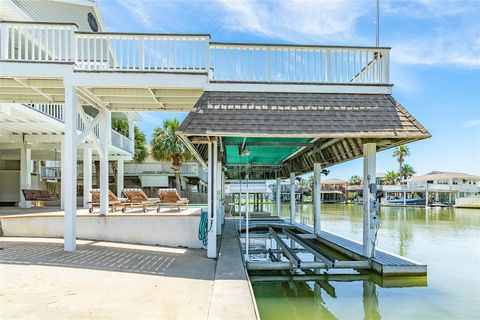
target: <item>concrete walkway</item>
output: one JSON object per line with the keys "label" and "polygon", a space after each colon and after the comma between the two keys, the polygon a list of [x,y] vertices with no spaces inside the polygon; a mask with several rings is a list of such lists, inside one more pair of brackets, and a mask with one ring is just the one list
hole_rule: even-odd
{"label": "concrete walkway", "polygon": [[251,293],[243,263],[239,246],[237,233],[235,229],[234,220],[229,219],[225,219],[225,225],[222,237],[220,251],[215,276],[213,291],[208,318],[213,320],[222,319],[243,319],[248,320],[257,319],[254,299]]}
{"label": "concrete walkway", "polygon": [[88,241],[79,240],[78,250],[73,253],[63,252],[63,239],[0,238],[0,293],[0,319],[170,319],[207,319],[212,292],[215,269],[215,261],[205,257],[205,250],[198,250]]}

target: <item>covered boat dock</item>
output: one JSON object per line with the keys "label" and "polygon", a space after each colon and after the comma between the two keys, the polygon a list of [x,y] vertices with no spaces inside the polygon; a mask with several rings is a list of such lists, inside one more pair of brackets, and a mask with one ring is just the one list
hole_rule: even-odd
{"label": "covered boat dock", "polygon": [[[289,220],[280,219],[280,199],[269,218],[251,219],[247,206],[246,217],[239,220],[237,224],[239,235],[244,244],[244,259],[249,270],[314,269],[347,268],[372,270],[385,275],[398,275],[403,274],[426,275],[426,265],[393,255],[375,248],[377,240],[379,205],[376,195],[375,172],[376,152],[421,139],[430,137],[430,133],[389,94],[252,92],[240,91],[207,91],[200,98],[179,129],[179,135],[199,162],[209,168],[209,217],[212,222],[208,245],[208,257],[216,257],[216,235],[221,233],[224,214],[218,197],[222,197],[222,187],[218,188],[225,179],[254,180],[276,179],[278,189],[280,179],[291,178],[291,192],[295,192],[295,176],[313,171],[315,175],[313,228],[300,224],[296,218],[295,197],[291,197]],[[358,243],[322,230],[320,188],[322,169],[360,157],[364,158],[363,184],[365,193],[363,223],[363,243]],[[281,253],[284,257],[277,261],[261,262],[251,261],[251,255],[260,252],[251,249],[250,240],[264,237],[267,242],[275,242],[276,248],[267,248],[268,253]],[[317,241],[349,258],[338,260],[330,257],[318,248]],[[304,261],[295,254],[300,250],[312,254],[315,261]],[[249,203],[249,189],[245,191],[246,203]]]}

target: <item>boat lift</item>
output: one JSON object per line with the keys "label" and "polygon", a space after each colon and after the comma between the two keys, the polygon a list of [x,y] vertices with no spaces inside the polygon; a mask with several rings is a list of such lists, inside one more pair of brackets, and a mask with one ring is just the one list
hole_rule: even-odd
{"label": "boat lift", "polygon": [[[263,219],[258,226],[259,227],[266,223],[268,226],[268,233],[250,233],[248,238],[264,238],[273,239],[277,245],[279,249],[249,250],[249,254],[282,254],[286,257],[288,261],[261,261],[250,261],[250,259],[245,259],[247,270],[260,270],[264,271],[271,270],[292,270],[297,269],[304,270],[313,269],[317,270],[342,269],[371,269],[372,265],[370,259],[360,260],[338,260],[308,241],[309,238],[313,238],[311,234],[297,233],[293,231],[294,227],[285,223],[280,224],[276,221],[270,224]],[[315,261],[307,261],[299,257],[298,253],[308,253],[314,256]],[[273,226],[278,227],[282,230],[282,234],[277,233]],[[289,246],[283,239],[289,239],[293,244]],[[248,240],[246,236],[241,238]],[[246,255],[246,248],[244,252]]]}

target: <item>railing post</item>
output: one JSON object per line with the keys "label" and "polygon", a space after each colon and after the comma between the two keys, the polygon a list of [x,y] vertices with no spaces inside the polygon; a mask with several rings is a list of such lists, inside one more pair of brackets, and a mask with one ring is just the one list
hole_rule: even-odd
{"label": "railing post", "polygon": [[74,30],[70,29],[70,49],[71,47],[70,56],[71,62],[75,63],[76,65],[77,61],[77,39]]}
{"label": "railing post", "polygon": [[142,35],[139,39],[139,66],[140,70],[144,70],[145,69],[144,56],[144,38]]}
{"label": "railing post", "polygon": [[390,78],[390,63],[389,59],[390,51],[388,48],[384,53],[384,70],[385,74],[384,75],[384,79],[383,79],[386,84],[390,83],[389,76]]}
{"label": "railing post", "polygon": [[271,52],[270,48],[267,48],[267,53],[266,70],[266,79],[269,83],[271,79]]}
{"label": "railing post", "polygon": [[210,80],[210,39],[207,39],[206,42],[205,59],[205,70],[207,71],[207,75]]}
{"label": "railing post", "polygon": [[4,60],[8,59],[9,45],[9,27],[8,25],[4,23],[0,23],[1,40],[1,44],[0,59]]}
{"label": "railing post", "polygon": [[326,51],[326,80],[327,82],[331,82],[331,51],[332,50],[328,49]]}

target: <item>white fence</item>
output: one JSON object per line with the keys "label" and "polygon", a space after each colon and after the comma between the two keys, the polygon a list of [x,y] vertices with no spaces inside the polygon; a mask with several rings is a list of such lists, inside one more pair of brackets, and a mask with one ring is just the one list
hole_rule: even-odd
{"label": "white fence", "polygon": [[207,73],[212,81],[292,83],[389,84],[389,48],[337,46],[286,45],[218,43],[210,42],[210,35],[177,35],[114,33],[95,33],[77,32],[76,25],[66,24],[48,24],[5,22],[0,22],[1,32],[0,59],[12,61],[47,61],[72,63],[79,70],[173,72]]}
{"label": "white fence", "polygon": [[[64,104],[27,104],[28,107],[46,115],[59,121],[64,122]],[[134,153],[134,141],[133,141],[112,129],[111,132],[111,143],[112,145],[130,153]],[[78,112],[77,117],[77,129],[81,131],[85,130],[85,124],[80,114]],[[98,123],[93,129],[96,137],[99,138],[100,136],[100,129]],[[92,118],[88,114],[87,117]]]}

